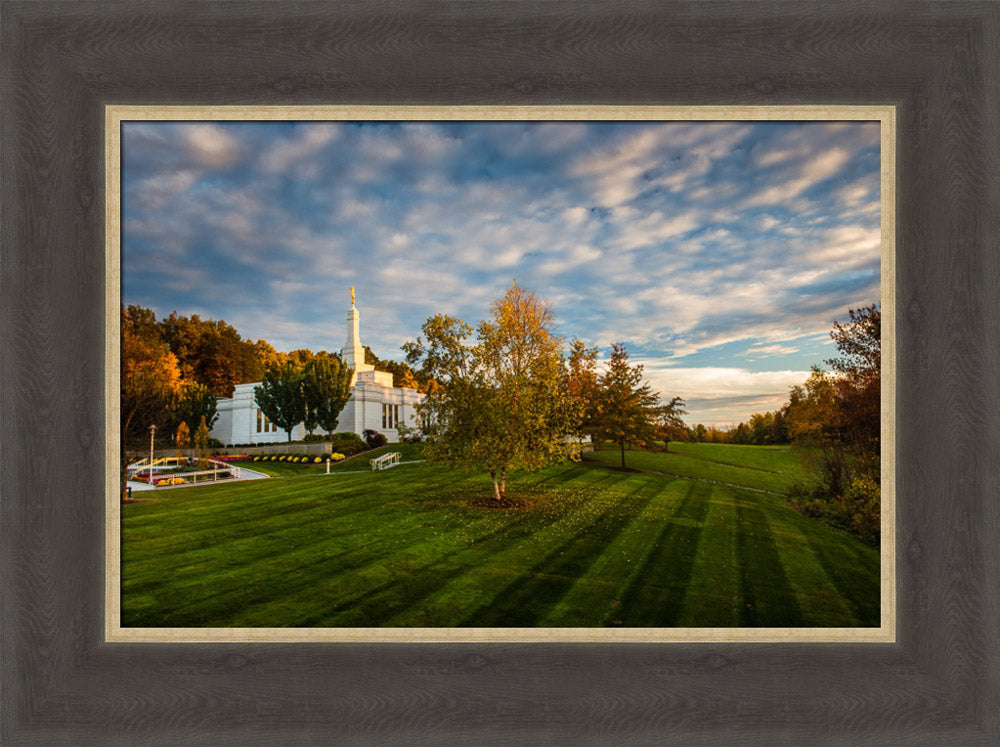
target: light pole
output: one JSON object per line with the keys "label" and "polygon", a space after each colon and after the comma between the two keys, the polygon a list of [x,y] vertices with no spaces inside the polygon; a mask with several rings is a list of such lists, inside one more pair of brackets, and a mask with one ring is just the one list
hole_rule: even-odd
{"label": "light pole", "polygon": [[153,486],[153,464],[154,446],[155,424],[151,424],[150,429],[151,434],[150,439],[150,447],[149,470],[149,484]]}

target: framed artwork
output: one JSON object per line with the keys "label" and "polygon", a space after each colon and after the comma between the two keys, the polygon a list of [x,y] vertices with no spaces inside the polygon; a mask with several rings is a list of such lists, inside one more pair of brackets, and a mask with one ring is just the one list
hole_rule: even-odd
{"label": "framed artwork", "polygon": [[[895,636],[893,401],[894,198],[895,112],[889,107],[507,107],[296,107],[293,122],[284,108],[110,107],[107,112],[108,264],[122,274],[122,289],[110,288],[107,314],[123,309],[121,336],[108,333],[108,371],[147,370],[147,346],[166,343],[187,379],[215,388],[211,435],[227,452],[211,471],[160,450],[156,486],[132,479],[136,499],[121,501],[121,443],[132,438],[145,458],[154,412],[123,384],[121,417],[109,412],[107,636],[120,641],[692,641],[893,641]],[[421,335],[421,322],[443,312],[470,319],[511,281],[521,293],[556,298],[549,326],[599,349],[628,339],[652,384],[684,401],[686,420],[658,458],[647,449],[630,461],[651,460],[637,478],[576,490],[619,463],[615,444],[597,450],[588,430],[586,454],[553,454],[551,472],[510,473],[509,498],[524,503],[496,512],[481,459],[425,466],[429,448],[407,443],[424,395],[369,369],[391,366],[401,379],[402,361],[366,364]],[[788,389],[806,384],[810,366],[833,354],[830,319],[869,305],[885,308],[883,386],[872,389],[873,469],[884,497],[871,516],[874,533],[831,531],[788,501],[784,492],[815,478],[786,433],[806,428],[803,407],[788,415]],[[343,435],[378,431],[407,457],[392,481],[360,456],[323,468],[323,456],[304,456],[298,412],[281,434],[249,397],[260,372],[228,370],[242,357],[236,341],[222,359],[194,340],[198,324],[223,317],[259,339],[295,329],[303,372],[323,344],[338,351],[358,382],[334,426]],[[749,420],[751,407],[777,412],[778,426],[757,415],[758,438],[727,436],[738,447],[690,446],[695,422],[720,439],[719,423]],[[261,483],[276,461],[279,477],[306,477],[308,499],[280,509],[291,525],[273,524],[274,492],[293,483]],[[346,326],[334,325],[337,284],[352,291]],[[201,515],[215,502],[220,515],[188,524],[188,510]],[[143,326],[156,307],[164,319],[154,331]],[[521,436],[503,420],[505,446]],[[319,482],[316,474],[353,476]]]}
{"label": "framed artwork", "polygon": [[[558,4],[398,3],[338,7],[292,2],[278,8],[255,3],[106,5],[25,3],[2,5],[3,71],[2,293],[0,541],[0,741],[7,743],[219,742],[338,743],[492,742],[749,743],[846,741],[994,743],[1000,735],[994,704],[997,698],[996,467],[997,278],[996,225],[1000,212],[996,8],[983,4],[847,7],[756,2],[751,9],[699,3]],[[109,404],[119,391],[108,369],[108,344],[119,332],[108,292],[123,280],[107,253],[111,209],[121,198],[109,174],[107,112],[174,107],[282,107],[281,120],[305,121],[314,107],[611,107],[779,107],[792,118],[811,107],[867,107],[895,129],[893,295],[895,361],[891,421],[894,474],[893,554],[880,567],[893,567],[893,621],[879,618],[881,638],[791,640],[778,632],[758,641],[693,636],[687,640],[453,639],[335,640],[253,637],[130,640],[108,620],[118,589],[107,573],[117,538],[109,530]]]}

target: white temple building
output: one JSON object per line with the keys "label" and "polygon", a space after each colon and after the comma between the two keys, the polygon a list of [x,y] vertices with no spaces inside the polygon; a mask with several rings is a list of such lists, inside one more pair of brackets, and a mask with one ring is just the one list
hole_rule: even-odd
{"label": "white temple building", "polygon": [[[417,425],[415,406],[423,400],[423,395],[414,389],[394,386],[391,372],[379,371],[365,361],[365,353],[360,336],[360,314],[355,305],[354,287],[351,288],[352,304],[347,316],[348,331],[346,344],[341,353],[342,360],[353,370],[350,398],[340,415],[336,432],[352,432],[362,435],[367,428],[382,433],[390,443],[399,442],[398,424],[416,429]],[[232,398],[219,398],[217,406],[218,418],[211,430],[211,436],[229,445],[281,443],[287,441],[287,433],[269,421],[255,402],[254,389],[260,382],[237,384]],[[292,440],[300,440],[308,434],[301,422],[292,430]],[[316,429],[315,433],[322,434],[322,429]]]}

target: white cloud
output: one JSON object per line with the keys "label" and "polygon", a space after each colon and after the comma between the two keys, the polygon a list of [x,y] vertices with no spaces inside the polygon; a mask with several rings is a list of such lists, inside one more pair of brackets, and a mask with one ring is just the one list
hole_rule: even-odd
{"label": "white cloud", "polygon": [[234,165],[242,157],[242,149],[239,142],[235,137],[220,126],[206,123],[185,126],[183,130],[186,149],[199,165],[214,168],[222,168]]}
{"label": "white cloud", "polygon": [[[803,382],[809,377],[809,370],[752,371],[734,367],[675,367],[666,365],[661,361],[636,358],[629,362],[643,364],[643,373],[653,388],[667,398],[679,396],[688,401],[697,401],[697,407],[689,404],[689,415],[684,417],[687,423],[732,424],[748,419],[752,412],[778,409],[786,402],[790,388]],[[753,409],[747,410],[748,399],[752,401]]]}
{"label": "white cloud", "polygon": [[339,126],[327,123],[311,123],[302,126],[293,138],[280,140],[263,153],[260,160],[261,168],[267,173],[285,173],[297,166],[307,163],[339,135]]}
{"label": "white cloud", "polygon": [[176,195],[189,189],[198,179],[199,173],[192,169],[183,169],[175,171],[165,171],[146,178],[135,184],[130,195],[125,195],[125,199],[134,198],[140,207],[147,210],[157,210]]}

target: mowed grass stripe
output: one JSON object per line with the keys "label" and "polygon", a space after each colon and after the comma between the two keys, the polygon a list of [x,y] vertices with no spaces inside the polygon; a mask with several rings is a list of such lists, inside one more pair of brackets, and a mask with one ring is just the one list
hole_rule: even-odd
{"label": "mowed grass stripe", "polygon": [[[324,625],[367,626],[392,614],[395,609],[408,607],[414,596],[423,596],[448,583],[450,579],[464,574],[484,554],[533,534],[532,517],[526,512],[509,512],[504,522],[493,522],[479,510],[474,525],[463,525],[419,544],[406,546],[402,551],[377,555],[360,573],[351,571],[329,575],[313,588],[309,603],[296,609],[297,624],[304,626]],[[273,618],[275,612],[288,608],[288,594],[268,605],[263,605],[240,614],[243,619]],[[580,472],[575,477],[586,476]]]}
{"label": "mowed grass stripe", "polygon": [[[380,520],[381,513],[372,506],[371,521],[360,528],[356,523],[346,533],[331,530],[307,543],[298,528],[277,534],[247,538],[229,545],[232,555],[246,542],[256,542],[252,556],[240,558],[236,569],[216,575],[208,585],[201,577],[191,589],[182,582],[175,582],[180,597],[165,601],[171,606],[169,625],[201,624],[191,617],[198,609],[212,617],[227,609],[232,612],[218,621],[228,626],[312,625],[343,607],[363,601],[366,605],[344,615],[351,620],[365,618],[373,603],[381,615],[389,607],[381,597],[396,593],[391,589],[403,580],[391,569],[401,555],[430,558],[417,569],[422,570],[447,562],[448,554],[462,552],[482,539],[469,532],[464,515],[470,513],[484,522],[490,514],[458,504],[445,512],[423,512],[416,505],[399,513],[399,500],[384,502],[383,506],[397,505],[397,517],[392,523]],[[289,596],[315,601],[302,607],[291,621],[282,622],[268,608],[287,609]],[[329,546],[340,537],[347,537],[347,547],[318,560],[327,567],[317,568],[309,561],[323,545]],[[441,481],[459,492],[471,478],[448,474]],[[433,583],[432,573],[414,574],[421,587]],[[593,483],[595,476],[582,470],[572,475],[569,481],[581,478]],[[513,511],[514,524],[529,522],[529,515]],[[283,551],[280,543],[299,542],[294,550]],[[270,578],[275,584],[257,584],[259,578]],[[406,586],[407,595],[416,592],[412,583]],[[367,620],[340,624],[369,624]],[[274,573],[273,566],[289,570]],[[220,588],[230,590],[225,594],[215,591]],[[366,497],[370,505],[378,498]],[[130,624],[143,624],[138,619]],[[340,523],[335,516],[330,521]]]}
{"label": "mowed grass stripe", "polygon": [[786,576],[799,601],[802,613],[802,626],[831,626],[836,627],[857,625],[859,621],[851,604],[843,598],[818,559],[804,532],[780,512],[774,511],[767,517]]}
{"label": "mowed grass stripe", "polygon": [[711,487],[703,483],[689,482],[687,491],[673,517],[663,523],[659,537],[641,566],[629,580],[628,587],[622,596],[620,608],[611,619],[605,619],[603,623],[628,627],[673,627],[683,607],[683,601],[690,579],[704,520],[707,513]]}
{"label": "mowed grass stripe", "polygon": [[[492,600],[491,604],[478,610],[461,623],[465,626],[486,627],[529,627],[534,625],[551,610],[580,577],[585,575],[594,562],[621,533],[636,513],[644,509],[661,488],[660,481],[647,479],[635,485],[629,494],[614,502],[608,502],[603,511],[564,542],[554,548],[526,574],[521,574]],[[509,610],[517,610],[512,616]]]}
{"label": "mowed grass stripe", "polygon": [[[323,512],[319,519],[291,524],[273,516],[267,503],[258,507],[259,520],[255,532],[219,537],[217,542],[206,548],[202,533],[214,530],[211,524],[194,533],[188,552],[158,556],[158,563],[128,563],[123,566],[123,590],[148,595],[159,585],[169,583],[170,590],[162,592],[162,603],[170,609],[171,624],[182,624],[187,609],[202,606],[218,609],[237,604],[248,604],[255,598],[250,590],[258,586],[258,579],[266,578],[281,582],[286,593],[308,584],[309,574],[305,573],[315,560],[329,563],[328,573],[349,573],[374,562],[413,535],[421,542],[426,534],[423,525],[427,517],[421,511],[394,512],[372,495],[336,496],[337,507],[328,500],[310,506]],[[354,502],[351,513],[365,517],[368,523],[362,527],[339,507]],[[390,527],[382,519],[390,516],[396,517]],[[273,592],[264,586],[258,593],[266,595]],[[265,500],[269,497],[266,492],[257,497]],[[123,612],[128,613],[129,607],[123,604]],[[141,620],[135,620],[130,624],[141,624]],[[317,553],[322,544],[325,552]]]}
{"label": "mowed grass stripe", "polygon": [[686,594],[683,607],[676,624],[682,627],[733,627],[741,624],[741,581],[737,545],[737,504],[739,500],[732,489],[724,486],[712,486],[712,491]]}
{"label": "mowed grass stripe", "polygon": [[[198,490],[222,490],[222,486],[186,489],[187,494],[171,500],[172,532],[166,534],[156,531],[160,525],[151,520],[157,515],[151,515],[149,525],[142,522],[146,517],[129,516],[123,523],[132,538],[148,550],[153,550],[162,555],[172,552],[186,552],[197,546],[214,546],[231,539],[255,537],[273,527],[283,528],[289,524],[288,518],[295,516],[294,525],[300,528],[316,520],[321,521],[333,511],[338,518],[353,519],[352,513],[362,513],[374,520],[378,514],[395,515],[396,507],[378,502],[378,486],[363,480],[345,482],[341,477],[334,482],[321,485],[301,480],[283,481],[276,485],[270,481],[245,484],[237,500],[227,495],[218,496],[211,493],[197,494]],[[428,481],[427,489],[436,492],[446,485],[455,485],[454,475],[441,475],[437,481]],[[396,493],[399,488],[387,480],[384,485],[389,493]],[[219,512],[225,512],[226,522],[219,523]]]}
{"label": "mowed grass stripe", "polygon": [[524,574],[533,575],[529,569],[544,563],[544,558],[552,554],[552,548],[572,541],[574,536],[628,496],[618,489],[623,476],[603,470],[587,470],[590,474],[589,484],[577,485],[576,496],[562,499],[556,507],[559,511],[546,523],[536,524],[535,530],[491,554],[482,558],[482,562],[468,568],[468,573],[456,577],[424,600],[419,607],[403,610],[388,622],[392,625],[433,626],[467,624],[469,617],[491,604],[505,588]]}
{"label": "mowed grass stripe", "polygon": [[[194,516],[184,504],[178,503],[173,514],[177,519],[170,534],[163,538],[150,531],[128,531],[125,552],[136,546],[149,553],[155,553],[158,564],[151,568],[156,579],[164,579],[159,563],[194,564],[238,557],[244,562],[266,555],[271,551],[262,539],[286,529],[298,537],[309,532],[330,531],[327,527],[332,523],[341,528],[341,533],[351,535],[356,531],[355,519],[361,514],[371,523],[375,523],[380,515],[395,515],[395,511],[372,500],[371,494],[363,491],[338,493],[304,489],[301,484],[297,488],[247,492],[238,506],[219,504],[214,513],[203,510],[211,506],[211,497],[204,498],[209,504],[193,504],[199,511]],[[126,583],[142,578],[142,563],[129,565]],[[228,521],[219,526],[218,512],[224,512]],[[226,548],[225,557],[220,558],[219,548]],[[287,521],[293,514],[296,522]]]}
{"label": "mowed grass stripe", "polygon": [[[380,570],[387,558],[435,544],[442,544],[445,536],[459,520],[451,515],[446,522],[434,521],[434,526],[427,526],[427,514],[418,511],[401,514],[390,525],[377,520],[363,529],[354,524],[341,530],[339,517],[330,517],[325,531],[305,535],[302,527],[294,527],[284,532],[267,533],[227,543],[224,568],[216,562],[215,574],[193,565],[181,570],[192,570],[189,578],[179,578],[174,574],[170,592],[164,592],[162,602],[170,608],[169,621],[173,625],[198,624],[190,614],[199,609],[211,616],[228,609],[233,615],[220,620],[220,624],[234,625],[253,623],[243,617],[245,609],[277,597],[300,596],[310,598],[317,587],[316,579],[349,587],[357,583],[367,592],[382,574]],[[259,579],[268,579],[270,583],[260,584]],[[341,582],[346,576],[352,583]],[[142,624],[137,618],[132,624]]]}
{"label": "mowed grass stripe", "polygon": [[681,503],[689,483],[671,478],[656,478],[647,483],[655,488],[655,492],[619,534],[593,561],[586,573],[577,579],[563,597],[538,621],[539,625],[555,627],[572,627],[592,625],[594,620],[613,619],[613,613],[617,613],[624,592],[631,578],[659,537],[663,521],[671,517]]}
{"label": "mowed grass stripe", "polygon": [[821,566],[844,600],[852,605],[859,626],[874,627],[880,625],[880,595],[871,591],[880,587],[881,574],[877,549],[854,543],[839,542],[829,537],[830,533],[840,534],[836,531],[823,526],[821,531],[817,528],[818,522],[801,525]]}
{"label": "mowed grass stripe", "polygon": [[737,504],[737,537],[738,563],[741,570],[741,598],[740,618],[742,626],[757,627],[799,627],[803,621],[798,601],[788,580],[765,514],[756,499],[745,493],[746,498]]}
{"label": "mowed grass stripe", "polygon": [[[371,626],[373,618],[388,626],[413,625],[429,625],[426,619],[433,604],[429,602],[421,607],[421,619],[418,623],[409,619],[413,612],[412,598],[416,596],[426,599],[443,599],[442,604],[450,616],[436,621],[436,625],[457,625],[466,605],[458,602],[452,583],[457,580],[463,582],[483,565],[494,562],[494,558],[536,537],[538,515],[545,511],[544,507],[538,510],[529,509],[514,511],[472,509],[478,521],[489,521],[498,529],[490,535],[466,540],[455,553],[446,558],[434,557],[410,575],[387,582],[354,598],[351,605],[329,609],[325,615],[320,615],[317,624],[345,626]],[[598,488],[609,478],[592,472],[571,470],[572,480],[578,480],[588,489]],[[512,480],[511,489],[519,487],[527,493],[528,488]],[[543,479],[529,483],[537,486],[547,481]]]}

